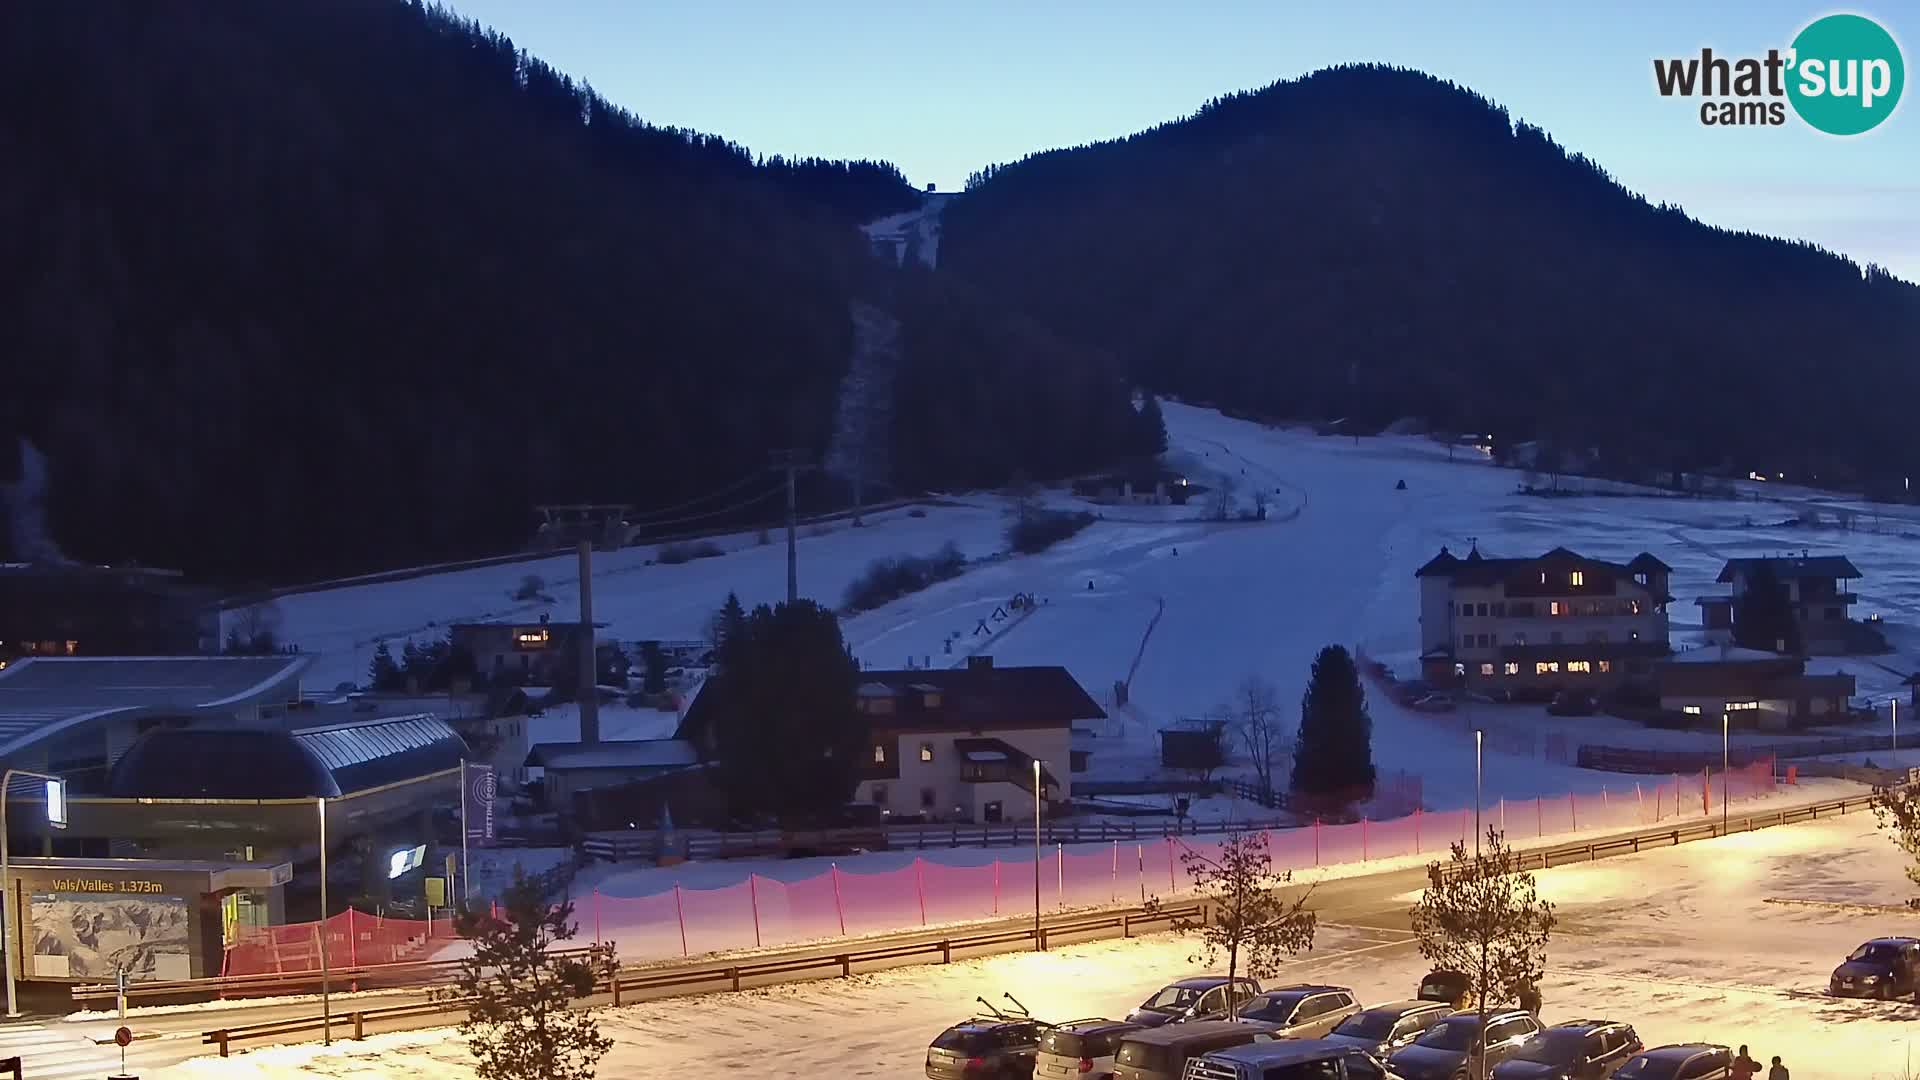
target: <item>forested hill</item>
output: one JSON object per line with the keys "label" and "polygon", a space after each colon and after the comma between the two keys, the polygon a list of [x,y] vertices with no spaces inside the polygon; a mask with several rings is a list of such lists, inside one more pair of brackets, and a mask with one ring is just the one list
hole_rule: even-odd
{"label": "forested hill", "polygon": [[[854,224],[917,204],[918,196],[890,164],[764,160],[719,138],[648,126],[498,36],[441,11],[398,0],[327,0],[323,3],[107,2],[0,5],[0,234],[8,239],[0,270],[0,433],[8,472],[23,433],[50,463],[52,532],[72,557],[183,567],[204,578],[281,581],[514,549],[530,535],[533,503],[590,500],[667,507],[764,469],[770,447],[824,449],[853,339],[848,308],[877,270]],[[942,423],[992,422],[993,401],[972,395],[939,404]],[[1003,392],[1025,400],[1033,388],[1016,378]],[[954,301],[917,305],[951,315]],[[927,349],[922,367],[951,359]],[[916,478],[939,482],[938,461]]]}
{"label": "forested hill", "polygon": [[1882,481],[1909,474],[1916,458],[1905,415],[1920,389],[1920,288],[1806,245],[1712,228],[1626,192],[1600,168],[1479,96],[1419,73],[1356,65],[1213,101],[1194,116],[1121,140],[1044,153],[978,175],[946,211],[941,265],[1073,340],[1111,351],[1153,387],[1272,416],[1354,418],[1374,426],[1412,415],[1457,429],[1601,448],[1654,465],[1738,463]]}

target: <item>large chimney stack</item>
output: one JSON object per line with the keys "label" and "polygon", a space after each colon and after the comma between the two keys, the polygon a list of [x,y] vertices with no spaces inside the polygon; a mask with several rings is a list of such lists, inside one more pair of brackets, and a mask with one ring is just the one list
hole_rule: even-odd
{"label": "large chimney stack", "polygon": [[584,743],[598,743],[600,739],[598,706],[596,648],[592,610],[591,585],[592,546],[590,541],[582,540],[577,544],[579,585],[579,627],[576,642],[578,652],[580,741]]}

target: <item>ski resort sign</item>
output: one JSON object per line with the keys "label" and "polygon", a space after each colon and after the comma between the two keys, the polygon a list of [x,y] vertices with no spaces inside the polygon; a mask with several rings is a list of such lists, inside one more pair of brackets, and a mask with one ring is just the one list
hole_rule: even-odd
{"label": "ski resort sign", "polygon": [[1789,108],[1806,124],[1829,135],[1850,136],[1864,133],[1882,124],[1896,109],[1904,87],[1904,62],[1898,43],[1880,23],[1856,14],[1831,14],[1815,20],[1801,29],[1787,49],[1769,49],[1764,57],[1728,57],[1716,55],[1711,47],[1702,48],[1698,56],[1653,60],[1655,86],[1662,97],[1700,98],[1699,121],[1706,126],[1784,126]]}

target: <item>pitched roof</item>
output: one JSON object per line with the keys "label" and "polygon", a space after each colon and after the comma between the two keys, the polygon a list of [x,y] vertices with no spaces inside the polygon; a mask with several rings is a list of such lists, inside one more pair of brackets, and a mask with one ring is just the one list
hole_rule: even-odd
{"label": "pitched roof", "polygon": [[[861,699],[892,697],[894,712],[868,715],[871,727],[893,731],[981,731],[1071,727],[1075,721],[1105,719],[1107,715],[1063,666],[994,667],[990,663],[951,669],[864,670],[859,673]],[[697,739],[710,723],[715,694],[702,692],[688,706],[676,737]],[[915,687],[930,688],[938,693],[938,704],[928,705],[925,691]],[[707,681],[724,680],[724,671]]]}
{"label": "pitched roof", "polygon": [[1518,572],[1542,565],[1569,565],[1608,570],[1625,579],[1642,572],[1669,573],[1671,568],[1649,553],[1643,551],[1624,564],[1581,555],[1563,546],[1556,547],[1538,557],[1506,558],[1488,558],[1480,555],[1476,546],[1465,559],[1454,557],[1443,547],[1440,553],[1415,572],[1416,577],[1448,577],[1460,584],[1491,584],[1499,582]]}
{"label": "pitched roof", "polygon": [[1864,576],[1845,556],[1786,556],[1782,557],[1745,557],[1729,559],[1716,580],[1720,583],[1733,583],[1736,573],[1749,577],[1763,565],[1772,571],[1775,578],[1781,580],[1815,578],[1852,579]]}

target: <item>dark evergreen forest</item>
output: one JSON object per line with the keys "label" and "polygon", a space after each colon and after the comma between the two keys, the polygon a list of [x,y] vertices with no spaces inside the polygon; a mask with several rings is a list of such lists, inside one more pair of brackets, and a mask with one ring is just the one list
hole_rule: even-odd
{"label": "dark evergreen forest", "polygon": [[1341,68],[1214,102],[1192,117],[1116,142],[1050,152],[982,173],[947,209],[939,272],[892,268],[870,256],[856,223],[916,205],[920,195],[888,163],[763,159],[722,138],[648,124],[477,24],[408,0],[252,4],[103,2],[0,5],[0,233],[9,239],[0,273],[0,483],[10,478],[20,436],[46,455],[52,532],[74,558],[180,567],[205,580],[281,582],[515,549],[530,537],[535,503],[602,500],[658,511],[739,483],[783,446],[824,453],[854,339],[850,306],[872,303],[901,322],[889,452],[894,490],[1056,478],[1147,450],[1129,402],[1135,384],[1251,413],[1385,423],[1407,414],[1512,440],[1538,437],[1660,467],[1739,463],[1888,487],[1911,469],[1902,410],[1919,389],[1920,289],[1805,245],[1712,229],[1623,191],[1601,168],[1451,83],[1388,68]]}
{"label": "dark evergreen forest", "polygon": [[[671,507],[764,468],[771,447],[823,452],[852,342],[849,302],[896,288],[853,225],[918,203],[919,195],[888,163],[764,159],[718,137],[648,125],[495,34],[441,10],[397,0],[254,4],[117,2],[0,7],[0,219],[0,356],[6,357],[0,483],[11,473],[19,434],[49,461],[51,529],[72,557],[182,567],[206,579],[281,581],[515,549],[532,534],[534,503],[607,501]],[[897,426],[912,483],[993,482],[1006,474],[911,444],[918,427],[907,414]],[[997,439],[1001,402],[973,392],[957,402],[914,396],[947,427]],[[1021,402],[1045,400],[1049,366],[995,354],[996,392]],[[933,340],[912,361],[927,375],[965,381],[970,354]],[[916,285],[927,318],[968,320],[968,345],[1003,344],[984,306],[953,316]],[[1023,462],[1044,475],[1108,453],[1095,433],[1057,460]],[[1101,379],[1108,403],[1126,400],[1110,367]]]}
{"label": "dark evergreen forest", "polygon": [[1424,417],[1440,428],[1602,450],[1622,469],[1761,467],[1896,492],[1916,461],[1903,416],[1920,387],[1920,288],[1805,244],[1712,228],[1625,191],[1600,167],[1477,95],[1419,72],[1354,65],[1215,100],[1192,116],[1124,139],[1043,153],[978,174],[946,213],[941,265],[1070,340],[1108,352],[1154,389],[1259,415],[1330,420],[1347,416],[1374,430],[1401,417]]}

